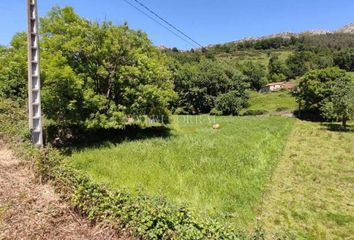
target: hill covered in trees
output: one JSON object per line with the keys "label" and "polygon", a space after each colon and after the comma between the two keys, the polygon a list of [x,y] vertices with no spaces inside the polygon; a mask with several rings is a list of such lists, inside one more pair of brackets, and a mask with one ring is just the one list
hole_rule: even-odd
{"label": "hill covered in trees", "polygon": [[[265,37],[209,46],[201,49],[192,49],[188,51],[181,51],[175,48],[162,50],[170,57],[174,74],[174,81],[179,98],[177,104],[178,112],[193,113],[202,113],[231,114],[238,115],[243,107],[247,106],[248,95],[247,91],[252,90],[257,91],[264,85],[270,82],[289,81],[297,80],[310,71],[332,67],[337,67],[348,72],[354,72],[354,37],[353,24],[350,24],[334,32],[318,31],[310,31],[298,34],[286,33],[273,35]],[[225,76],[232,82],[236,83],[238,94],[231,96],[229,87],[225,80],[219,79]],[[236,82],[230,74],[230,69],[238,74]],[[221,90],[214,92],[209,88]],[[235,102],[241,103],[236,106]]]}

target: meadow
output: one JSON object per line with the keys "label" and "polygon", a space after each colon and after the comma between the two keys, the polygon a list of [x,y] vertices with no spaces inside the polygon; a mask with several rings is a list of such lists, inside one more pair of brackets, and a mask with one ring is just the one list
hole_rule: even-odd
{"label": "meadow", "polygon": [[[201,217],[209,217],[242,227],[246,226],[255,220],[258,208],[262,200],[262,195],[286,143],[294,121],[293,119],[275,116],[251,117],[226,117],[192,116],[175,116],[170,127],[171,131],[167,136],[124,141],[117,144],[113,142],[106,142],[95,148],[85,148],[75,151],[67,160],[73,167],[86,174],[96,182],[104,184],[113,189],[117,188],[132,193],[141,193],[151,196],[162,196],[175,203],[185,205]],[[217,130],[212,128],[213,123],[219,123],[221,128]]]}
{"label": "meadow", "polygon": [[251,91],[249,92],[250,96],[249,107],[243,110],[244,112],[249,110],[256,111],[256,110],[265,111],[269,113],[273,113],[285,111],[293,111],[297,109],[298,105],[296,102],[295,98],[292,96],[290,92],[286,91],[281,91],[265,93],[260,93],[255,91]]}
{"label": "meadow", "polygon": [[272,233],[285,230],[295,235],[299,239],[352,239],[354,235],[354,187],[354,124],[351,122],[351,129],[347,131],[337,131],[337,124],[316,123],[296,120],[288,142],[273,176],[263,202],[261,218],[267,232]]}

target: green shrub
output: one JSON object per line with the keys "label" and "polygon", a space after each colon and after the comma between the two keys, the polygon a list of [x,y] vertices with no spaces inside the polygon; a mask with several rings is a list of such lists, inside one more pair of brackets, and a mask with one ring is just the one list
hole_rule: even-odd
{"label": "green shrub", "polygon": [[224,115],[239,115],[240,111],[246,106],[247,102],[247,100],[243,97],[241,97],[238,91],[232,91],[227,93],[226,93],[219,96],[216,101],[216,109],[222,113]]}

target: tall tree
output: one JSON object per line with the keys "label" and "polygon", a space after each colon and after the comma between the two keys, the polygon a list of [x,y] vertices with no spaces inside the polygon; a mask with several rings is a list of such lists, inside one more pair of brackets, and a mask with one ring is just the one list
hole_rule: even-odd
{"label": "tall tree", "polygon": [[27,45],[26,41],[27,37],[25,33],[19,33],[14,36],[12,40],[9,49],[4,47],[0,49],[0,96],[13,99],[22,102],[24,102],[27,95]]}
{"label": "tall tree", "polygon": [[77,15],[71,7],[60,8],[55,6],[41,21],[43,72],[43,90],[44,110],[49,118],[53,119],[59,124],[80,124],[90,128],[119,128],[123,126],[129,117],[137,118],[145,116],[152,117],[157,115],[162,117],[158,119],[168,119],[168,103],[174,95],[171,77],[171,73],[168,69],[166,57],[154,46],[143,32],[131,30],[127,25],[116,26],[109,22],[98,23],[89,21]]}
{"label": "tall tree", "polygon": [[345,71],[338,68],[332,68],[334,67],[325,69],[309,71],[300,81],[298,90],[296,94],[297,101],[303,106],[304,110],[315,111],[319,112],[324,117],[329,120],[340,119],[345,127],[347,121],[353,117],[353,99],[354,89],[353,80]]}
{"label": "tall tree", "polygon": [[282,81],[286,80],[288,74],[288,70],[286,64],[281,59],[280,60],[278,55],[272,55],[270,58],[268,66],[268,77],[270,81],[279,82],[277,81]]}
{"label": "tall tree", "polygon": [[354,119],[354,83],[350,81],[343,81],[343,79],[338,79],[332,87],[331,91],[332,91],[331,95],[324,99],[321,105],[321,112],[322,116],[328,119],[333,120],[340,121],[345,129],[349,120]]}
{"label": "tall tree", "polygon": [[342,69],[349,71],[354,71],[354,48],[350,49],[344,49],[338,52],[335,56],[334,61],[336,65]]}
{"label": "tall tree", "polygon": [[247,81],[250,83],[250,87],[257,91],[261,89],[268,81],[266,77],[267,71],[266,72],[266,67],[260,63],[251,61],[247,61],[247,62],[243,64],[242,69],[243,74],[247,77]]}

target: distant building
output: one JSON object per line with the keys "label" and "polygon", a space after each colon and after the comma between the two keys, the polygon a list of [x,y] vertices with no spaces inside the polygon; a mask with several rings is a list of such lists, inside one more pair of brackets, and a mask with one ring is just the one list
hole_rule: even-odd
{"label": "distant building", "polygon": [[275,83],[270,83],[261,88],[260,92],[272,92],[284,89],[287,90],[291,91],[295,89],[295,84],[288,82],[273,82]]}
{"label": "distant building", "polygon": [[295,90],[296,86],[294,83],[289,82],[285,82],[283,89],[285,89],[289,91],[291,91]]}

